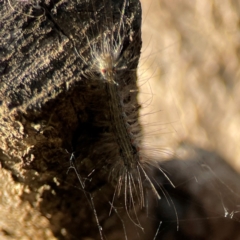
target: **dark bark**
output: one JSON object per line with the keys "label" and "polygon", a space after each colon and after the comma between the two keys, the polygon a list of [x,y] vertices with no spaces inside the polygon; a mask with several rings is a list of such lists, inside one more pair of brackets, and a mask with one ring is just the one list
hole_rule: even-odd
{"label": "dark bark", "polygon": [[[72,239],[83,239],[87,237],[100,238],[93,208],[96,209],[100,223],[106,236],[111,236],[116,233],[112,229],[121,223],[116,214],[111,219],[108,215],[113,194],[113,188],[108,179],[108,169],[105,165],[107,157],[101,149],[104,145],[101,135],[109,129],[100,123],[108,120],[107,114],[108,110],[107,99],[103,82],[97,81],[87,74],[91,65],[92,52],[88,42],[95,43],[100,41],[107,25],[118,28],[124,1],[64,1],[57,2],[51,1],[41,2],[37,5],[29,2],[13,1],[0,2],[1,28],[1,43],[0,47],[1,61],[0,75],[1,93],[1,115],[0,124],[1,165],[10,172],[14,180],[24,186],[17,195],[22,201],[27,201],[44,216],[49,219],[49,227],[57,238]],[[126,73],[125,80],[136,86],[136,69],[140,54],[141,40],[141,11],[140,4],[137,0],[129,2],[124,10],[124,31],[125,37],[123,45],[125,57],[131,64],[133,70]],[[91,182],[87,182],[84,192],[73,169],[68,170],[73,151],[75,157],[74,161],[83,179],[94,170]],[[23,224],[20,235],[24,237],[26,224]],[[10,231],[2,229],[8,234],[14,237],[14,228]],[[92,205],[89,191],[94,199],[94,207]],[[29,237],[34,238],[34,230]],[[20,218],[16,210],[16,219]],[[84,61],[76,52],[83,56]],[[119,239],[124,238],[121,233]]]}

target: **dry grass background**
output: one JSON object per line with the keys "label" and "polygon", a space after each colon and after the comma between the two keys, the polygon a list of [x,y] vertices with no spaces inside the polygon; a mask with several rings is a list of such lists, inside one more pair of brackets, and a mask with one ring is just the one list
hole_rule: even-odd
{"label": "dry grass background", "polygon": [[217,152],[240,172],[240,84],[239,80],[240,74],[240,1],[204,0],[142,0],[143,16],[143,26],[142,30],[143,38],[142,60],[140,64],[140,80],[145,81],[149,79],[150,84],[143,84],[142,95],[140,96],[141,102],[146,102],[147,91],[153,93],[151,107],[145,108],[142,112],[157,111],[157,113],[148,116],[148,122],[154,122],[163,123],[155,135],[155,139],[161,147],[169,147],[174,150],[181,141],[188,141],[200,147]]}

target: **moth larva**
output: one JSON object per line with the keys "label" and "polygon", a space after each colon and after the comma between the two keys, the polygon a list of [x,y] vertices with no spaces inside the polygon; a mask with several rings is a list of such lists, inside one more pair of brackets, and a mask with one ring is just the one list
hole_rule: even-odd
{"label": "moth larva", "polygon": [[[109,21],[108,17],[102,19],[99,12],[94,8],[94,21],[96,25],[92,26],[85,36],[86,42],[85,51],[80,52],[76,51],[86,70],[83,74],[86,80],[89,85],[94,82],[94,88],[99,89],[102,95],[99,100],[100,106],[96,100],[92,108],[98,113],[102,111],[103,113],[101,118],[96,118],[94,124],[104,126],[101,134],[101,138],[91,151],[98,152],[91,158],[96,158],[93,169],[104,169],[109,181],[115,189],[113,195],[110,212],[115,209],[114,203],[119,204],[122,199],[128,216],[135,226],[143,229],[138,217],[138,210],[145,207],[146,195],[146,187],[150,189],[157,199],[161,199],[153,181],[153,176],[149,175],[147,167],[156,164],[144,154],[143,150],[141,137],[142,137],[141,127],[138,121],[140,106],[137,101],[138,88],[137,87],[137,68],[138,60],[140,56],[141,42],[140,30],[131,32],[131,22],[129,23],[130,16],[125,16],[128,9],[129,1],[124,0],[120,10],[114,10],[120,13],[119,18],[114,17]],[[114,12],[112,1],[108,1],[109,7],[106,2],[100,9],[111,9],[110,12]],[[119,201],[115,199],[119,196]]]}
{"label": "moth larva", "polygon": [[[138,113],[139,105],[136,100],[137,93],[136,80],[136,60],[140,55],[140,46],[135,47],[137,50],[133,47],[135,43],[133,37],[129,35],[125,28],[126,24],[124,18],[125,12],[129,2],[125,0],[122,5],[122,10],[120,12],[119,22],[115,24],[111,21],[105,23],[107,26],[98,26],[98,41],[92,44],[87,36],[87,40],[89,47],[91,59],[87,61],[80,53],[79,55],[83,62],[89,66],[86,75],[95,80],[100,84],[105,85],[105,91],[108,101],[109,123],[112,135],[109,141],[113,141],[115,145],[111,151],[115,154],[111,154],[112,158],[105,161],[110,165],[109,172],[110,178],[116,185],[116,191],[119,196],[122,189],[122,185],[124,185],[123,191],[125,196],[125,205],[131,204],[132,206],[136,205],[133,192],[135,192],[137,198],[141,206],[144,206],[144,190],[142,185],[143,177],[149,182],[152,189],[157,197],[160,198],[152,182],[144,169],[144,164],[147,160],[141,159],[145,156],[141,154],[141,128],[138,122]],[[141,34],[138,31],[135,36]]]}

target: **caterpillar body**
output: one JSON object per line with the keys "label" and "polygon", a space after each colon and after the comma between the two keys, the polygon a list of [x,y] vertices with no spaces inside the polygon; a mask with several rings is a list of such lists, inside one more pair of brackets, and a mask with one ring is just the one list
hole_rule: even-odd
{"label": "caterpillar body", "polygon": [[[131,32],[131,28],[134,21],[135,13],[127,17],[125,16],[128,12],[130,1],[124,0],[121,7],[115,11],[120,13],[119,17],[110,19],[107,17],[99,20],[98,12],[95,8],[94,22],[97,22],[96,26],[91,28],[91,33],[94,33],[92,38],[87,35],[85,36],[87,44],[86,48],[86,52],[75,49],[78,57],[85,66],[86,70],[83,74],[86,78],[89,84],[94,82],[94,88],[98,89],[101,93],[99,100],[100,106],[93,106],[94,111],[99,112],[104,112],[102,117],[95,120],[95,125],[103,127],[100,139],[97,144],[93,146],[94,151],[99,158],[96,160],[96,164],[93,168],[93,172],[98,168],[104,169],[108,180],[112,185],[114,189],[112,200],[110,206],[110,212],[116,211],[115,204],[119,205],[119,201],[123,200],[124,207],[130,220],[134,225],[143,230],[144,226],[140,223],[138,216],[139,209],[143,209],[147,204],[146,190],[150,189],[155,198],[160,199],[160,195],[151,176],[149,175],[147,167],[155,165],[155,162],[148,158],[144,153],[142,145],[142,135],[141,126],[138,121],[140,105],[137,101],[137,96],[139,91],[137,85],[137,68],[141,47],[141,29],[136,30]],[[113,5],[112,1],[106,1],[101,9],[105,11],[113,12]],[[84,178],[76,172],[80,180]],[[84,184],[80,184],[86,189]],[[128,22],[130,18],[132,22]]]}
{"label": "caterpillar body", "polygon": [[[138,122],[138,110],[140,106],[136,101],[136,97],[138,92],[136,85],[136,65],[135,60],[140,55],[134,56],[138,51],[135,50],[134,54],[129,55],[129,51],[125,46],[133,47],[134,39],[131,39],[125,30],[124,17],[125,11],[128,1],[124,1],[121,12],[120,19],[117,26],[109,26],[104,30],[99,30],[100,37],[98,42],[93,44],[88,40],[91,58],[89,70],[86,74],[101,84],[105,84],[105,91],[108,101],[110,127],[112,134],[111,141],[115,142],[114,154],[111,154],[112,158],[107,160],[110,166],[109,173],[110,178],[117,185],[116,190],[119,196],[123,185],[124,185],[125,205],[128,206],[129,200],[133,207],[137,202],[133,199],[133,191],[136,192],[140,205],[144,206],[144,193],[142,182],[144,177],[149,183],[156,196],[161,199],[153,184],[144,169],[144,160],[141,154],[141,128]],[[83,56],[79,55],[83,62],[89,65]],[[130,78],[135,79],[134,82]],[[137,187],[135,181],[137,182]]]}

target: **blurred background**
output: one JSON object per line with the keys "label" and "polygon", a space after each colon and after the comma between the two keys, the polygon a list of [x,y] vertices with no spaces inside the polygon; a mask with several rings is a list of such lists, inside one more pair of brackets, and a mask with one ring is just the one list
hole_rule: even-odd
{"label": "blurred background", "polygon": [[[240,86],[239,78],[240,74],[240,25],[240,1],[234,0],[230,1],[212,0],[183,0],[179,1],[169,0],[141,0],[143,10],[142,21],[142,30],[143,46],[139,70],[140,100],[144,108],[141,113],[145,136],[151,135],[151,140],[158,144],[159,149],[168,149],[166,153],[174,154],[180,142],[191,142],[199,147],[219,153],[239,172],[240,168]],[[154,130],[149,129],[154,126]]]}

